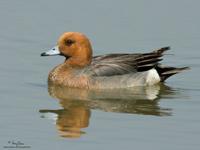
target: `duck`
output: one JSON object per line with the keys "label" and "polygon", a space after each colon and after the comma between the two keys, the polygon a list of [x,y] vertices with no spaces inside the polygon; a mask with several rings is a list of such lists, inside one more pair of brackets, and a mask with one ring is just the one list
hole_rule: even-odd
{"label": "duck", "polygon": [[64,32],[59,38],[56,46],[45,52],[41,53],[41,56],[52,56],[59,55],[65,57],[64,63],[60,64],[51,70],[48,77],[48,83],[67,87],[72,88],[95,89],[103,89],[126,88],[132,88],[140,86],[150,86],[164,82],[167,79],[171,76],[186,70],[190,67],[172,67],[163,65],[160,63],[163,59],[163,54],[171,48],[169,47],[164,47],[152,51],[147,53],[115,53],[93,56],[93,52],[91,43],[87,36],[82,33],[78,32]]}

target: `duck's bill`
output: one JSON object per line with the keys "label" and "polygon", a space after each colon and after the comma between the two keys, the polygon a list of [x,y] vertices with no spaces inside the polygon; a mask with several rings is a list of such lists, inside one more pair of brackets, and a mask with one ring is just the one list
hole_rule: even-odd
{"label": "duck's bill", "polygon": [[41,53],[41,56],[49,56],[60,55],[60,50],[59,52],[58,46],[56,46],[54,47],[48,51],[46,52]]}

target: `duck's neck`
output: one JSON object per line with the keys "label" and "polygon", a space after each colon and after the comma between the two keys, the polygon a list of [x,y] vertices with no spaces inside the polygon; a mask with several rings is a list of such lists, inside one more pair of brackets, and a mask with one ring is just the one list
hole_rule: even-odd
{"label": "duck's neck", "polygon": [[87,66],[91,63],[91,58],[87,58],[75,57],[71,57],[67,59],[66,59],[64,63],[69,66],[72,67],[76,67],[81,68]]}

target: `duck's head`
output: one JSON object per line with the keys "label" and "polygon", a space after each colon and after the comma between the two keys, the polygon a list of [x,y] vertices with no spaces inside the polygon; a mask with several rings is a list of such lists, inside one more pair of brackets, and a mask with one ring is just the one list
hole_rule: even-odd
{"label": "duck's head", "polygon": [[89,40],[84,34],[77,32],[65,32],[60,36],[58,40],[57,45],[48,51],[41,54],[41,56],[51,56],[58,55],[65,56],[68,63],[69,64],[73,65],[77,65],[84,66],[89,64],[90,62],[91,64],[92,54],[92,48]]}

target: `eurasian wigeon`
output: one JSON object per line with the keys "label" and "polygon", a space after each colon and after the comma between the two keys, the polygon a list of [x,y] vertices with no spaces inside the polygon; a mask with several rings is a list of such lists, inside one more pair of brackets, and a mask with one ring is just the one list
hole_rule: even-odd
{"label": "eurasian wigeon", "polygon": [[61,85],[69,87],[84,88],[91,89],[114,88],[126,88],[138,86],[147,86],[156,84],[164,81],[169,77],[184,70],[188,69],[188,67],[177,68],[173,67],[163,66],[159,63],[164,52],[170,49],[169,47],[164,47],[154,51],[147,53],[143,53],[129,54],[127,53],[109,54],[98,56],[92,56],[92,48],[91,44],[89,40],[84,34],[77,32],[66,32],[60,36],[56,46],[50,50],[41,54],[41,56],[45,56],[60,55],[66,57],[65,62],[55,67],[49,74],[48,81],[54,84]]}

